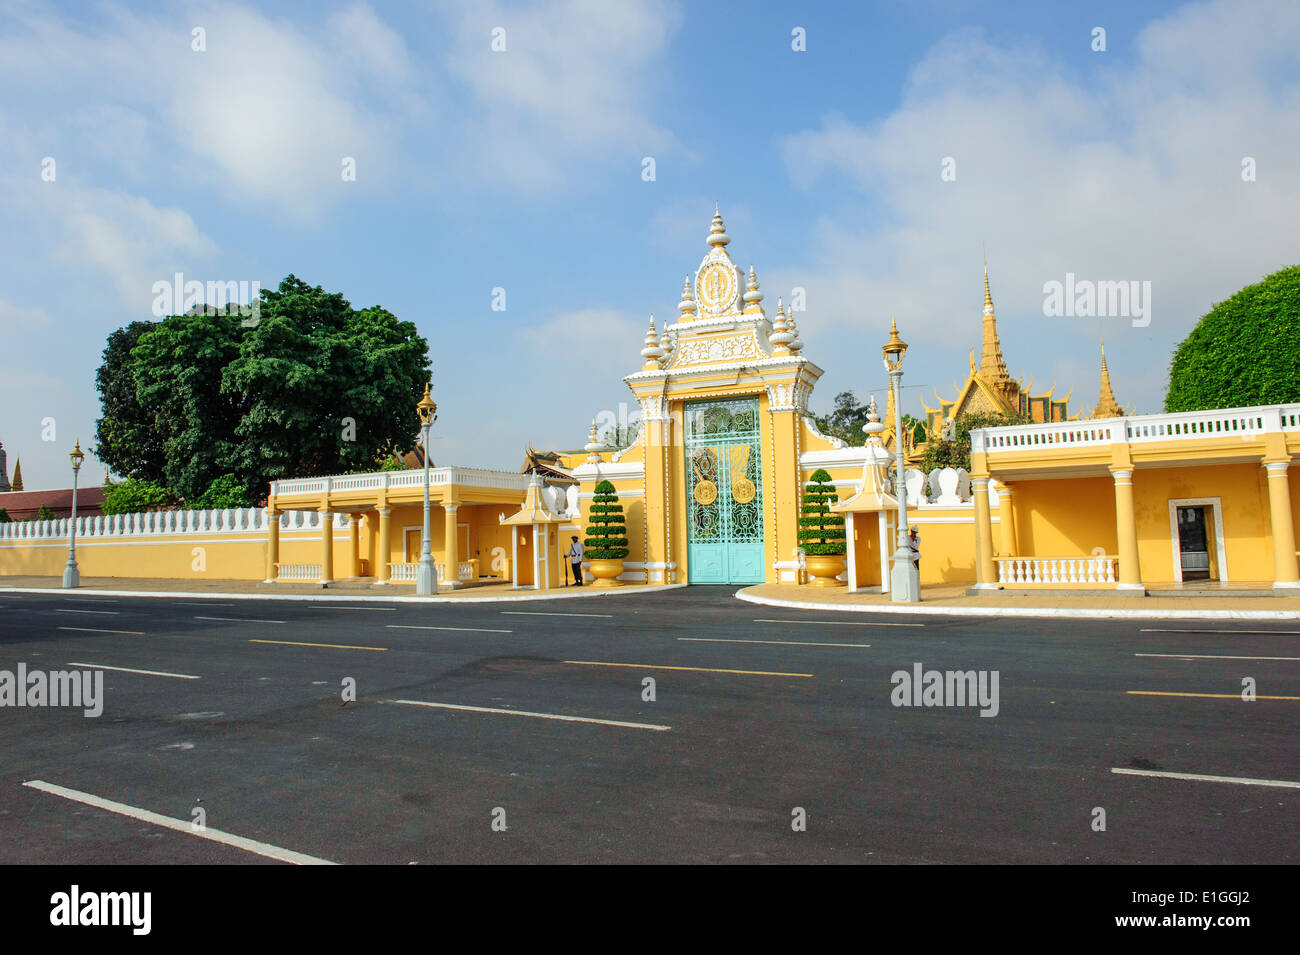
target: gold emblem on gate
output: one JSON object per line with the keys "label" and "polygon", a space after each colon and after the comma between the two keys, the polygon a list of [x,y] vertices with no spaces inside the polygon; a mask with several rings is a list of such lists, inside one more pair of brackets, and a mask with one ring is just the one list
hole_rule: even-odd
{"label": "gold emblem on gate", "polygon": [[746,472],[751,448],[747,444],[731,448],[730,467],[732,475],[738,474],[742,476],[732,478],[731,491],[732,497],[737,503],[746,504],[754,500],[756,495],[756,488],[753,482],[743,476]]}
{"label": "gold emblem on gate", "polygon": [[694,488],[693,495],[695,499],[700,505],[705,506],[713,504],[717,498],[717,488],[714,482],[707,480],[697,482]]}
{"label": "gold emblem on gate", "polygon": [[700,461],[708,461],[710,471],[716,471],[716,453],[714,448],[707,448],[693,460],[692,465],[696,481],[692,492],[695,500],[702,506],[709,506],[717,500],[718,494],[717,485],[701,473]]}

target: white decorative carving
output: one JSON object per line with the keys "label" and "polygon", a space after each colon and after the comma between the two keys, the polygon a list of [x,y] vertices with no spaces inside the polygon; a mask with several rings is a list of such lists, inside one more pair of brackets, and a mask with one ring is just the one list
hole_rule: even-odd
{"label": "white decorative carving", "polygon": [[766,357],[759,347],[754,335],[751,331],[749,334],[685,341],[678,340],[674,353],[672,367],[676,367],[728,361],[734,361],[748,358],[761,359]]}
{"label": "white decorative carving", "polygon": [[906,489],[907,503],[909,507],[919,506],[924,499],[924,486],[926,482],[926,475],[918,469],[909,468],[904,471],[904,485]]}
{"label": "white decorative carving", "polygon": [[663,421],[668,419],[667,399],[663,394],[638,396],[642,412],[642,420],[647,421]]}

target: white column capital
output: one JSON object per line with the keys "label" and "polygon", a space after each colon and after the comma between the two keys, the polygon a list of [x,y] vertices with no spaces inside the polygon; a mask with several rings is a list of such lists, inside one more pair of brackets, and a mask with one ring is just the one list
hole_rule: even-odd
{"label": "white column capital", "polygon": [[1267,461],[1263,463],[1266,471],[1269,475],[1280,474],[1284,475],[1288,472],[1290,461]]}

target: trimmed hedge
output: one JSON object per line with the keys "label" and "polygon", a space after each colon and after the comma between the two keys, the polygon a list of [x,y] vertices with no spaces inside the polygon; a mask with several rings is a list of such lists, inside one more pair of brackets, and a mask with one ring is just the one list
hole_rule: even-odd
{"label": "trimmed hedge", "polygon": [[838,502],[838,495],[830,482],[831,476],[823,469],[817,469],[803,492],[798,534],[799,543],[807,556],[843,556],[846,552],[847,546],[844,516],[830,513],[830,505]]}
{"label": "trimmed hedge", "polygon": [[627,533],[622,505],[618,503],[618,498],[612,483],[603,479],[595,487],[592,504],[589,509],[587,536],[584,542],[585,556],[590,560],[625,559],[629,553]]}
{"label": "trimmed hedge", "polygon": [[1292,266],[1274,273],[1214,306],[1177,348],[1171,360],[1169,382],[1163,410],[1173,412],[1285,403],[1300,401],[1300,266]]}

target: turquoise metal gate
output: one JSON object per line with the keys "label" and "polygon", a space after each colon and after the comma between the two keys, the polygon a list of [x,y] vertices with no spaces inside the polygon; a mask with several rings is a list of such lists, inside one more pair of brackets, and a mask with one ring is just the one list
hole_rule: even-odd
{"label": "turquoise metal gate", "polygon": [[695,401],[685,405],[685,445],[687,485],[689,582],[695,584],[738,584],[759,583],[765,580],[759,415],[758,398]]}

